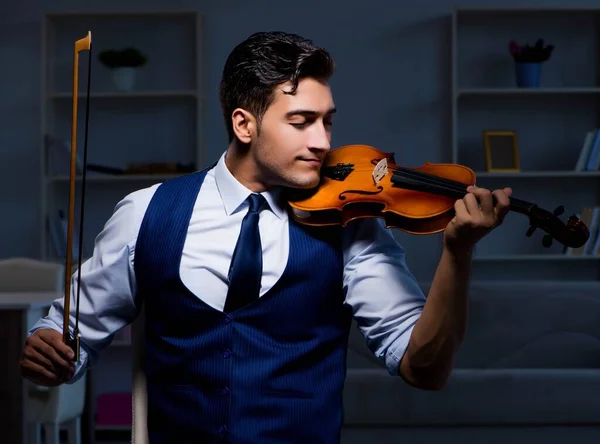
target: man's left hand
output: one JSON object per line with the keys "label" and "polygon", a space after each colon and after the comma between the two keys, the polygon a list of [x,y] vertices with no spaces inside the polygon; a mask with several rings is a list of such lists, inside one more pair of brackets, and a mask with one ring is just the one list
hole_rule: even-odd
{"label": "man's left hand", "polygon": [[444,243],[447,248],[454,252],[470,253],[477,242],[495,228],[501,224],[509,209],[510,203],[509,196],[513,193],[511,188],[498,189],[492,192],[487,189],[469,185],[465,197],[454,202],[455,216],[447,226],[444,235]]}

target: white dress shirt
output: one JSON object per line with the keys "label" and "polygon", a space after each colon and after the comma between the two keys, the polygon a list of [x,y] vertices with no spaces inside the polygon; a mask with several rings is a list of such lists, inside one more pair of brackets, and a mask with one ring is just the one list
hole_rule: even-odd
{"label": "white dress shirt", "polygon": [[[343,282],[347,303],[351,306],[359,328],[372,352],[384,361],[390,374],[397,375],[399,361],[405,351],[413,328],[423,308],[425,297],[405,263],[404,251],[380,219],[362,219],[347,225],[343,237],[343,255],[344,263]],[[134,299],[136,284],[133,265],[137,235],[147,207],[159,184],[129,194],[117,204],[113,214],[95,240],[93,256],[82,265],[79,316],[81,355],[73,381],[78,380],[84,366],[93,364],[101,350],[108,345],[117,331],[131,323],[137,315]],[[250,191],[236,180],[226,167],[224,152],[215,167],[207,172],[192,213],[180,267],[181,279],[195,295],[216,309],[223,310],[227,291],[227,279],[231,258],[247,208],[245,201]],[[289,247],[288,214],[278,199],[278,192],[264,192],[269,207],[260,212],[259,225],[263,254],[263,270],[261,296],[267,292],[283,274]],[[60,297],[52,304],[48,316],[42,319],[31,329],[30,333],[39,328],[52,328],[62,332],[63,301]],[[77,282],[75,273],[72,278],[71,321],[69,325],[74,326],[75,301]]]}

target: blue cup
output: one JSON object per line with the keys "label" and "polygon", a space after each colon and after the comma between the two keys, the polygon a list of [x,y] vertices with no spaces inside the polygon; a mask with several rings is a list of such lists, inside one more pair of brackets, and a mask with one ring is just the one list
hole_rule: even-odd
{"label": "blue cup", "polygon": [[521,88],[536,88],[540,87],[541,71],[541,63],[535,63],[517,62],[516,65],[516,78],[517,86]]}

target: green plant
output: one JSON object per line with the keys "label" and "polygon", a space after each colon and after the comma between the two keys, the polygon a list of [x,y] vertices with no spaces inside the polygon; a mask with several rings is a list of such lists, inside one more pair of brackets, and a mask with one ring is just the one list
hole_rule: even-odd
{"label": "green plant", "polygon": [[534,46],[530,46],[529,44],[521,45],[517,44],[514,40],[509,43],[509,51],[515,62],[538,63],[544,62],[549,59],[554,48],[553,45],[544,46],[544,40],[539,38]]}
{"label": "green plant", "polygon": [[105,66],[110,69],[125,67],[137,68],[145,65],[147,61],[147,57],[138,50],[134,48],[127,48],[120,50],[107,50],[101,51],[98,55],[98,60]]}

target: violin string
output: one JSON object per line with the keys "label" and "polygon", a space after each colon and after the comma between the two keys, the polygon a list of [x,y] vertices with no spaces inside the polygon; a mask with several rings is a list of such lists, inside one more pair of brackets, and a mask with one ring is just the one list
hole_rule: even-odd
{"label": "violin string", "polygon": [[[452,193],[453,197],[463,197],[467,193],[466,190],[469,185],[449,179],[413,170],[409,168],[397,166],[388,166],[389,170],[394,171],[396,176],[402,176],[406,178],[412,177],[424,181],[428,184],[440,190]],[[524,210],[526,212],[530,212],[535,205],[517,198],[510,197],[511,207]]]}
{"label": "violin string", "polygon": [[413,185],[416,191],[422,191],[419,187],[426,186],[428,191],[437,192],[447,196],[458,198],[462,198],[466,193],[465,188],[460,186],[456,186],[440,183],[433,180],[412,175],[411,173],[403,172],[398,172],[393,175],[392,181],[396,183],[400,182],[405,185]]}
{"label": "violin string", "polygon": [[[466,193],[467,185],[463,183],[444,178],[439,177],[417,171],[412,170],[402,167],[392,168],[391,169],[396,171],[396,173],[402,173],[406,177],[418,178],[425,181],[429,184],[438,187],[443,190],[451,191],[458,197],[463,197]],[[516,209],[522,209],[526,211],[530,211],[534,205],[528,202],[514,198],[510,198],[512,207]]]}
{"label": "violin string", "polygon": [[[418,171],[408,168],[395,165],[393,166],[387,166],[391,171],[402,172],[420,179],[427,180],[429,184],[439,187],[445,191],[450,191],[454,193],[456,197],[463,197],[466,193],[467,185],[463,183],[449,179]],[[511,206],[516,209],[522,209],[527,212],[530,212],[535,206],[535,204],[516,198],[510,197]]]}

